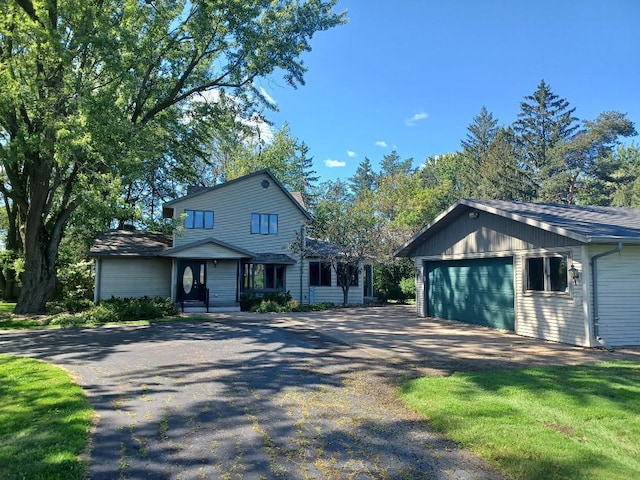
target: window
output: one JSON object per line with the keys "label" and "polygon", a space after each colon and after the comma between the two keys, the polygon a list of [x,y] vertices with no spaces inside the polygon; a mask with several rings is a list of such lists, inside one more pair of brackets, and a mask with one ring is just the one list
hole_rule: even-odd
{"label": "window", "polygon": [[342,285],[342,279],[344,278],[348,279],[348,286],[358,286],[358,278],[359,270],[356,265],[348,264],[338,264],[337,272],[339,285]]}
{"label": "window", "polygon": [[185,210],[186,216],[184,222],[184,227],[190,229],[213,229],[214,225],[214,211],[192,210]]}
{"label": "window", "polygon": [[566,255],[555,255],[557,256],[535,257],[529,257],[525,259],[525,291],[531,291],[566,292],[568,288],[567,272],[568,258]]}
{"label": "window", "polygon": [[251,234],[276,235],[278,232],[278,214],[271,214],[251,213]]}
{"label": "window", "polygon": [[309,265],[310,276],[309,281],[310,286],[331,286],[331,264],[328,262],[310,262]]}
{"label": "window", "polygon": [[243,291],[254,290],[270,290],[285,291],[285,273],[286,265],[259,264],[247,263],[243,265]]}

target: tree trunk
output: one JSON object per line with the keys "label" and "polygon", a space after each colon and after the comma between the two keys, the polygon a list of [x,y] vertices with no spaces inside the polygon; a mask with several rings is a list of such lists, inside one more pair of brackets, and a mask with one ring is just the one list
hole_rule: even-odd
{"label": "tree trunk", "polygon": [[50,252],[57,252],[58,245],[51,245],[50,241],[39,242],[34,249],[26,248],[25,269],[23,273],[23,283],[15,310],[16,314],[37,314],[46,312],[46,302],[54,291],[56,284],[56,271],[55,266],[57,254]]}

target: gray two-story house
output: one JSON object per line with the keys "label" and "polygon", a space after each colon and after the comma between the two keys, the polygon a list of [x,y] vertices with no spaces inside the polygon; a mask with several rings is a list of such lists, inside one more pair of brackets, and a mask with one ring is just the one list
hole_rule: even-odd
{"label": "gray two-story house", "polygon": [[[108,231],[99,236],[89,253],[95,260],[95,301],[116,297],[166,296],[183,305],[215,311],[238,309],[242,293],[290,292],[293,298],[302,304],[322,302],[343,303],[343,293],[330,262],[316,256],[305,256],[297,245],[303,241],[307,246],[306,230],[312,219],[298,194],[289,192],[267,169],[214,186],[192,190],[185,196],[166,203],[163,208],[164,218],[172,218],[182,225],[171,237],[159,233],[129,229]],[[355,272],[349,290],[348,304],[361,304],[371,293],[371,268],[365,265]]]}

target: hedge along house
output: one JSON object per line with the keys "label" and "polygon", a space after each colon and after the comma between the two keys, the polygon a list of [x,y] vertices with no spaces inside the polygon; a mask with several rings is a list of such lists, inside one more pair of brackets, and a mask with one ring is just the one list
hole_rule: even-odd
{"label": "hedge along house", "polygon": [[[241,295],[288,291],[300,303],[321,302],[343,303],[343,295],[334,271],[324,258],[303,258],[294,244],[301,241],[313,242],[306,238],[306,229],[312,219],[298,194],[289,192],[268,170],[263,170],[211,187],[193,189],[185,196],[164,204],[163,215],[182,224],[182,228],[169,237],[160,233],[131,230],[111,230],[100,235],[88,254],[95,259],[95,301],[116,297],[166,296],[190,310],[222,311],[238,310]],[[348,304],[364,303],[364,285],[371,281],[365,277],[366,268],[360,267],[349,290]]]}
{"label": "hedge along house", "polygon": [[640,346],[640,209],[588,206],[538,204],[491,200],[460,200],[440,215],[395,252],[396,256],[413,258],[415,262],[417,312],[419,316],[437,317],[514,331],[518,334],[558,342],[589,347]]}

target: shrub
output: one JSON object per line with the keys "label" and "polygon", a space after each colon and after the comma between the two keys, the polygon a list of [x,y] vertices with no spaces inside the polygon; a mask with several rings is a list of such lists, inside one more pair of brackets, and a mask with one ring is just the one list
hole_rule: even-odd
{"label": "shrub", "polygon": [[[161,297],[123,298],[118,298],[112,297],[111,299],[102,301],[99,305],[109,311],[116,321],[121,321],[157,318],[167,316],[176,315],[178,312],[177,306],[168,298]],[[108,318],[111,316],[103,310],[100,315]]]}
{"label": "shrub", "polygon": [[322,303],[308,304],[301,304],[294,308],[292,308],[292,311],[299,312],[303,312],[322,311],[331,309],[335,307],[335,304],[330,302],[320,302]]}
{"label": "shrub", "polygon": [[405,297],[410,299],[415,298],[416,294],[416,290],[415,279],[412,277],[405,277],[400,282],[400,289],[405,296]]}
{"label": "shrub", "polygon": [[53,297],[55,301],[66,303],[71,301],[72,307],[69,311],[82,311],[72,308],[76,305],[72,302],[91,301],[93,294],[94,281],[91,261],[82,261],[74,263],[61,265],[57,272],[57,278],[58,282],[56,290]]}
{"label": "shrub", "polygon": [[292,297],[289,291],[285,292],[278,292],[243,294],[240,299],[240,307],[242,311],[265,312],[263,311],[272,312],[285,312],[291,310]]}

